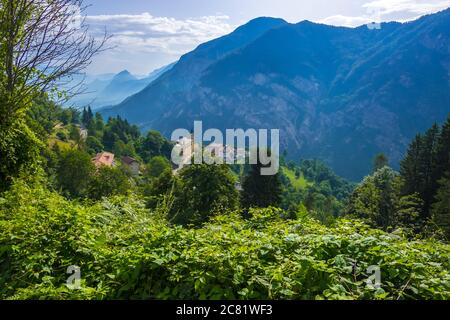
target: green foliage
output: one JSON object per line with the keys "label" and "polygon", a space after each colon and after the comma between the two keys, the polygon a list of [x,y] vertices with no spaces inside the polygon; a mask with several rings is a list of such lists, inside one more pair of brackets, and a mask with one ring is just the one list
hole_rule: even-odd
{"label": "green foliage", "polygon": [[52,134],[54,127],[57,122],[60,109],[55,103],[50,101],[44,94],[34,100],[32,106],[27,113],[27,123],[29,127],[36,135],[40,139],[45,142],[48,137]]}
{"label": "green foliage", "polygon": [[239,195],[235,185],[235,179],[227,165],[214,165],[200,164],[186,167],[181,171],[175,190],[175,201],[169,217],[170,221],[177,224],[186,225],[190,224],[198,226],[207,221],[212,217],[222,212],[226,212],[237,209],[239,200]]}
{"label": "green foliage", "polygon": [[[116,158],[120,159],[121,157],[128,156],[135,158],[140,161],[144,160],[148,162],[155,157],[163,157],[168,160],[171,155],[172,143],[158,132],[154,131],[149,132],[147,136],[143,137],[138,127],[119,117],[111,118],[105,123],[102,117],[99,113],[94,114],[90,108],[84,109],[81,113],[73,109],[66,109],[56,106],[56,119],[53,126],[59,121],[63,124],[63,129],[54,135],[60,141],[64,141],[63,133],[67,133],[71,143],[93,156],[103,151],[114,153]],[[87,129],[87,138],[82,137],[80,133],[80,128]],[[39,119],[39,122],[44,121],[46,119]]]}
{"label": "green foliage", "polygon": [[7,127],[0,126],[0,192],[6,190],[10,184],[13,178],[18,176],[25,171],[27,171],[31,174],[35,170],[39,160],[39,153],[42,146],[41,142],[23,121],[19,120]]}
{"label": "green foliage", "polygon": [[78,111],[74,109],[71,108],[61,109],[59,116],[59,120],[64,124],[62,125],[67,125],[78,119]]}
{"label": "green foliage", "polygon": [[87,128],[90,128],[91,130],[95,128],[94,116],[92,111],[90,107],[86,108],[88,109],[84,108],[81,117],[82,124]]}
{"label": "green foliage", "polygon": [[56,137],[63,142],[67,142],[68,140],[67,136],[65,132],[59,131],[61,132],[57,132],[56,135]]}
{"label": "green foliage", "polygon": [[97,137],[93,136],[88,136],[86,140],[86,145],[87,151],[91,154],[96,154],[102,152],[104,149],[104,147],[100,140]]}
{"label": "green foliage", "polygon": [[445,178],[440,181],[440,187],[437,194],[436,198],[436,202],[434,203],[432,212],[433,222],[444,231],[447,240],[450,240],[450,171]]}
{"label": "green foliage", "polygon": [[88,190],[88,195],[90,199],[98,200],[104,197],[108,197],[116,195],[123,195],[130,191],[131,187],[130,179],[121,168],[113,167],[101,166],[93,176],[89,183]]}
{"label": "green foliage", "polygon": [[136,153],[133,142],[131,141],[125,144],[122,140],[118,140],[114,143],[112,152],[118,157],[129,156],[135,157]]}
{"label": "green foliage", "polygon": [[313,182],[316,186],[319,185],[320,186],[323,182],[327,183],[326,188],[330,190],[332,195],[337,199],[341,201],[346,199],[351,195],[355,185],[338,176],[327,166],[322,162],[318,160],[302,160],[300,164],[300,171],[308,181]]}
{"label": "green foliage", "polygon": [[401,164],[401,168],[400,172],[404,182],[402,190],[404,195],[418,194],[424,203],[421,209],[421,216],[422,220],[428,220],[431,216],[431,208],[436,196],[439,186],[438,182],[444,177],[446,171],[450,170],[450,114],[447,122],[443,125],[442,129],[436,125],[432,126],[424,135],[417,135],[410,145],[406,155]]}
{"label": "green foliage", "polygon": [[420,217],[421,211],[423,207],[423,201],[418,194],[412,194],[414,195],[401,196],[398,203],[395,215],[394,225],[401,228],[405,229],[409,229],[415,233],[419,233],[422,227]]}
{"label": "green foliage", "polygon": [[[201,228],[192,229],[169,225],[150,212],[137,199],[118,197],[89,206],[69,201],[39,185],[30,186],[18,181],[0,200],[0,298],[5,299],[276,299],[329,299],[333,300],[352,299],[450,299],[450,247],[435,240],[410,241],[401,235],[395,235],[372,229],[358,220],[340,219],[330,228],[308,218],[287,221],[282,219],[283,212],[278,209],[263,209],[251,210],[251,219],[245,220],[238,214],[219,215]],[[73,290],[66,287],[67,267],[77,265],[81,270],[81,290]],[[368,266],[379,266],[381,273],[381,287],[377,289],[367,286],[366,281],[371,274],[367,272]]]}
{"label": "green foliage", "polygon": [[348,213],[363,219],[375,226],[385,229],[394,226],[396,211],[398,203],[400,182],[398,174],[389,167],[384,167],[376,172],[372,175],[365,178],[361,184],[357,187],[351,197],[348,209]]}
{"label": "green foliage", "polygon": [[57,168],[57,177],[58,185],[65,194],[71,197],[83,197],[87,195],[88,187],[90,183],[95,169],[91,159],[90,155],[82,151],[73,149],[62,152],[61,157],[59,160]]}
{"label": "green foliage", "polygon": [[69,130],[69,137],[75,144],[79,149],[83,149],[84,145],[84,142],[82,137],[81,134],[80,128],[76,125],[70,125]]}
{"label": "green foliage", "polygon": [[305,179],[305,178],[302,172],[292,170],[286,167],[285,166],[282,170],[284,175],[288,178],[291,185],[296,189],[306,189],[309,185],[310,187],[311,183]]}
{"label": "green foliage", "polygon": [[401,190],[403,182],[399,174],[387,166],[375,172],[374,174],[365,178],[361,184],[357,186],[349,201],[347,208],[347,213],[362,219],[372,226],[384,229],[400,228],[412,234],[417,234],[423,226],[420,216],[421,211],[423,207],[423,202],[419,195],[415,194],[403,196]]}
{"label": "green foliage", "polygon": [[443,125],[440,132],[437,143],[436,148],[435,162],[434,173],[433,177],[436,184],[435,188],[439,188],[438,184],[439,180],[445,178],[446,173],[450,171],[450,113],[447,120]]}
{"label": "green foliage", "polygon": [[[153,178],[146,183],[143,189],[143,194],[147,200],[147,206],[154,209],[162,202],[166,201],[170,193],[174,187],[175,187],[181,184],[178,178],[173,176],[171,168],[162,172],[158,178]],[[170,211],[171,207],[167,209]]]}
{"label": "green foliage", "polygon": [[319,189],[313,187],[308,190],[306,194],[305,199],[303,203],[305,207],[308,211],[310,216],[317,219],[326,225],[332,224],[335,218],[341,215],[343,208],[343,204],[335,198],[333,196],[325,194]]}
{"label": "green foliage", "polygon": [[247,209],[249,208],[256,207],[263,208],[271,206],[277,207],[281,205],[282,187],[279,172],[275,175],[261,175],[261,169],[265,167],[258,161],[258,164],[251,165],[250,171],[244,179],[242,186],[243,189],[242,194],[242,206]]}
{"label": "green foliage", "polygon": [[157,131],[149,131],[145,137],[140,139],[139,143],[137,147],[138,152],[144,160],[145,162],[149,162],[153,157],[158,156],[163,156],[169,159],[171,155],[172,148],[172,144]]}
{"label": "green foliage", "polygon": [[302,160],[299,165],[293,162],[288,163],[287,168],[283,168],[281,179],[284,187],[282,199],[282,208],[291,212],[292,208],[296,208],[300,205],[306,208],[308,212],[307,215],[316,219],[327,225],[332,224],[336,217],[343,215],[345,204],[354,187],[353,184],[339,177],[328,167],[320,161],[316,160]]}
{"label": "green foliage", "polygon": [[149,162],[147,166],[146,175],[150,178],[156,178],[166,171],[171,169],[172,168],[170,163],[168,159],[164,157],[160,156],[157,156],[152,158]]}

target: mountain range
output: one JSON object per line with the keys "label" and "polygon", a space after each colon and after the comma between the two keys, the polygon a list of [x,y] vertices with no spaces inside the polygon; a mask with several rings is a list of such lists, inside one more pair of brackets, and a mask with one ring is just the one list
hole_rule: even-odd
{"label": "mountain range", "polygon": [[358,180],[370,172],[373,158],[377,153],[384,152],[396,168],[410,140],[435,122],[442,122],[450,111],[450,9],[405,23],[383,23],[380,28],[369,28],[365,25],[356,28],[336,27],[304,21],[293,25],[281,19],[263,17],[250,21],[230,34],[201,45],[193,51],[183,56],[173,67],[143,89],[117,105],[101,110],[105,117],[119,115],[140,126],[143,130],[156,129],[169,136],[175,128],[192,128],[194,120],[202,120],[204,128],[217,128],[223,130],[230,128],[280,129],[281,145],[291,159],[306,158],[318,158],[325,161],[340,175],[352,180]]}
{"label": "mountain range", "polygon": [[117,104],[121,102],[126,98],[142,90],[163,74],[172,68],[176,64],[174,63],[155,70],[148,75],[143,77],[138,77],[132,74],[127,69],[117,74],[108,74],[89,76],[85,79],[84,93],[71,100],[69,103],[79,107],[91,106],[95,110],[103,107]]}

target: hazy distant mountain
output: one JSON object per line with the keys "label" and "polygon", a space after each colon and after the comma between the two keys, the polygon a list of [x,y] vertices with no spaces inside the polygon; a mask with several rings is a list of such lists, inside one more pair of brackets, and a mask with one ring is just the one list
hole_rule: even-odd
{"label": "hazy distant mountain", "polygon": [[93,109],[98,109],[102,107],[114,105],[120,103],[126,98],[140,91],[167,71],[173,67],[175,63],[171,64],[158,69],[152,72],[147,76],[142,78],[132,75],[129,71],[125,70],[117,74],[107,74],[96,76],[89,76],[85,81],[86,93],[76,97],[76,98],[70,102],[79,107],[82,107],[90,105]]}
{"label": "hazy distant mountain", "polygon": [[103,111],[104,115],[120,115],[146,129],[158,129],[168,136],[176,128],[192,128],[193,120],[203,120],[205,128],[280,128],[283,147],[291,158],[319,158],[328,162],[339,174],[352,179],[359,179],[370,171],[372,157],[379,152],[385,152],[396,166],[400,160],[410,139],[418,132],[427,129],[434,121],[441,122],[450,111],[450,9],[424,17],[409,23],[384,23],[380,29],[371,30],[366,26],[355,28],[334,27],[305,21],[297,24],[289,24],[279,19],[263,18],[253,20],[229,35],[202,45],[182,58],[171,70],[139,92],[113,108]]}

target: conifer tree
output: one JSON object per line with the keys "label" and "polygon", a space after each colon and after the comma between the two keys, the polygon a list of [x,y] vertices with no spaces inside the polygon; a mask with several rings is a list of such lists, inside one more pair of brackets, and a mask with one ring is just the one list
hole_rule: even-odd
{"label": "conifer tree", "polygon": [[434,178],[433,172],[435,171],[436,163],[436,153],[439,137],[440,129],[438,125],[434,124],[426,133],[423,138],[422,148],[420,154],[420,172],[421,184],[419,192],[424,204],[422,218],[429,218],[430,214],[430,208],[437,190],[437,182]]}
{"label": "conifer tree", "polygon": [[443,230],[447,238],[450,239],[450,170],[444,179],[440,180],[440,187],[438,190],[436,198],[436,202],[433,204],[432,211],[433,222]]}
{"label": "conifer tree", "polygon": [[438,164],[437,157],[439,145],[441,139],[439,126],[435,124],[423,135],[417,135],[411,144],[404,159],[401,163],[401,168],[400,172],[404,182],[403,187],[403,195],[409,195],[418,194],[424,203],[421,211],[422,222],[430,217],[430,209],[434,199],[437,189],[436,168]]}
{"label": "conifer tree", "polygon": [[251,166],[250,170],[246,177],[244,178],[242,196],[242,206],[245,208],[250,208],[254,207],[261,208],[272,206],[276,207],[280,206],[282,197],[282,186],[279,173],[267,176],[261,175],[261,170],[264,166],[258,160],[258,163]]}
{"label": "conifer tree", "polygon": [[[442,127],[440,135],[437,143],[435,159],[436,163],[434,168],[433,179],[434,181],[438,181],[445,177],[446,172],[450,171],[450,113],[446,122]],[[436,189],[439,186],[435,185]]]}
{"label": "conifer tree", "polygon": [[404,158],[401,162],[400,167],[400,173],[404,182],[403,187],[403,194],[408,195],[418,193],[421,187],[422,182],[420,168],[420,160],[421,152],[423,141],[422,137],[419,133],[414,139],[410,145]]}
{"label": "conifer tree", "polygon": [[94,122],[94,116],[91,108],[90,106],[86,109],[85,107],[83,110],[82,117],[82,121],[83,125],[87,128],[92,126]]}

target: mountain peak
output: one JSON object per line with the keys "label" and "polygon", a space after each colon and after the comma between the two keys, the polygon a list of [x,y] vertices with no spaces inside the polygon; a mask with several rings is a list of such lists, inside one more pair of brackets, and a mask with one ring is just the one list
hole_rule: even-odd
{"label": "mountain peak", "polygon": [[240,32],[247,32],[245,33],[252,32],[259,32],[269,30],[269,29],[288,24],[285,20],[280,18],[266,17],[259,17],[254,19],[253,19],[241,26],[236,29],[235,32],[239,33]]}
{"label": "mountain peak", "polygon": [[114,76],[113,81],[125,81],[137,79],[127,70],[123,70]]}
{"label": "mountain peak", "polygon": [[116,76],[131,76],[131,73],[127,70],[126,69],[122,71],[117,74]]}
{"label": "mountain peak", "polygon": [[256,24],[267,23],[273,23],[277,24],[279,23],[283,24],[287,24],[288,22],[281,18],[270,17],[266,16],[263,16],[252,19],[244,25]]}

